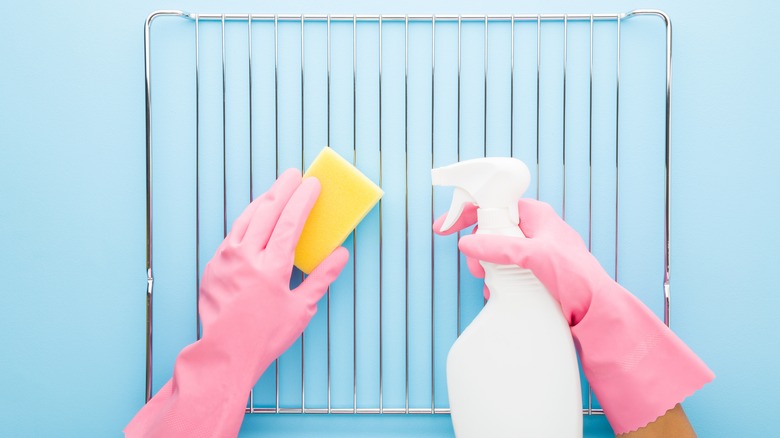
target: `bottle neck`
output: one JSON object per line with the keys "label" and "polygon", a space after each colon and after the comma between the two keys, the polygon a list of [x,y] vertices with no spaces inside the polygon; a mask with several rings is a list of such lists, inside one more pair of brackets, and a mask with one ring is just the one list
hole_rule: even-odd
{"label": "bottle neck", "polygon": [[[501,265],[485,262],[480,262],[485,270],[485,282],[491,293],[491,302],[494,298],[500,300],[504,297],[508,297],[535,292],[546,293],[543,286],[530,270],[521,268],[515,265]],[[477,210],[479,227],[476,234],[489,234],[506,236],[516,238],[526,238],[519,226],[511,220],[506,208],[480,208]]]}
{"label": "bottle neck", "polygon": [[478,234],[488,234],[503,235],[517,237],[525,237],[517,223],[513,223],[510,219],[506,208],[485,208],[481,207],[477,209],[478,221]]}
{"label": "bottle neck", "polygon": [[547,293],[540,281],[535,276],[531,270],[525,269],[515,265],[501,265],[485,262],[480,262],[485,270],[485,283],[490,291],[490,300],[498,299],[531,293]]}

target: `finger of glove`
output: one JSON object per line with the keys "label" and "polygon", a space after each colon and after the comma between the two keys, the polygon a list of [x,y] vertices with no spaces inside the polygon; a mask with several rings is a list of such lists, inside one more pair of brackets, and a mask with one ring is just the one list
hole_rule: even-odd
{"label": "finger of glove", "polygon": [[335,250],[319,264],[303,282],[301,285],[296,288],[294,293],[298,294],[309,304],[316,304],[326,292],[331,283],[336,279],[346,264],[349,258],[349,252],[345,247],[340,247]]}
{"label": "finger of glove", "polygon": [[459,248],[468,258],[502,265],[514,264],[526,269],[534,270],[536,263],[544,254],[544,247],[532,239],[497,235],[476,234],[462,237],[459,242]]}
{"label": "finger of glove", "polygon": [[[479,260],[470,257],[466,257],[467,265],[469,270],[472,275],[478,278],[484,278],[485,274],[483,266],[479,262]],[[471,235],[476,234],[479,228],[478,225],[473,228]]]}
{"label": "finger of glove", "polygon": [[466,257],[467,266],[469,271],[474,277],[479,278],[484,278],[485,276],[484,268],[483,268],[478,259],[471,257]]}
{"label": "finger of glove", "polygon": [[249,204],[248,204],[239,216],[233,223],[227,236],[223,242],[228,242],[232,244],[239,244],[242,240],[253,215],[256,210],[260,200],[260,196]]}
{"label": "finger of glove", "polygon": [[297,244],[304,225],[321,191],[320,182],[314,177],[310,177],[303,180],[287,203],[274,227],[266,247],[264,251],[271,261],[284,273],[290,273],[294,262],[294,255]]}
{"label": "finger of glove", "polygon": [[488,285],[484,285],[483,288],[483,295],[485,300],[488,300],[490,297],[490,292],[488,287],[486,286]]}
{"label": "finger of glove", "polygon": [[301,172],[297,169],[287,169],[276,181],[269,190],[254,200],[234,223],[230,233],[232,243],[237,244],[244,241],[259,248],[265,248],[271,233],[285,206],[301,182]]}
{"label": "finger of glove", "polygon": [[441,231],[441,227],[446,219],[447,213],[442,215],[434,221],[433,230],[436,234],[443,235],[450,235],[462,230],[476,223],[477,221],[477,205],[469,204],[464,207],[463,211],[454,224],[448,229],[444,231]]}

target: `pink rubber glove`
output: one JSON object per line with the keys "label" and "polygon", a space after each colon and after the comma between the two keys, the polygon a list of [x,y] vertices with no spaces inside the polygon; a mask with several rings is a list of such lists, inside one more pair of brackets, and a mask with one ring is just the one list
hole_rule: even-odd
{"label": "pink rubber glove", "polygon": [[348,258],[348,251],[341,246],[327,258],[292,292],[289,286],[296,244],[309,213],[320,192],[320,185],[316,178],[308,178],[302,182],[300,171],[288,169],[269,191],[252,202],[234,223],[230,232],[205,268],[200,289],[200,311],[204,333],[200,340],[184,348],[177,357],[172,378],[137,414],[124,430],[127,437],[236,437],[244,417],[248,394],[265,369],[300,336],[317,309],[317,303],[343,268]]}
{"label": "pink rubber glove", "polygon": [[[500,264],[514,264],[532,271],[560,304],[577,344],[584,372],[602,406],[615,433],[620,434],[634,431],[654,421],[712,379],[714,375],[694,353],[640,301],[612,279],[589,252],[581,237],[560,218],[548,204],[523,198],[519,203],[520,226],[527,239],[492,235],[471,235],[460,238],[459,248],[468,258],[469,269],[475,276],[485,277],[479,260]],[[465,228],[477,220],[475,207],[466,210],[447,234]],[[434,231],[439,232],[443,220],[443,216],[434,223]]]}

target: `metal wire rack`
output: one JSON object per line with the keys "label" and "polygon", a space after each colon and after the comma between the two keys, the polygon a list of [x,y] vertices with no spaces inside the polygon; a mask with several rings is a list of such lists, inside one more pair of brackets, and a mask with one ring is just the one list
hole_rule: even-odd
{"label": "metal wire rack", "polygon": [[[305,167],[324,145],[331,145],[382,186],[387,196],[345,243],[354,256],[339,280],[332,287],[307,331],[265,374],[249,398],[246,413],[449,414],[443,365],[450,345],[482,306],[481,284],[468,277],[454,240],[434,237],[429,222],[446,208],[449,196],[437,195],[430,186],[429,168],[477,156],[517,156],[536,172],[529,194],[551,203],[581,234],[601,262],[657,310],[668,325],[670,317],[669,251],[671,206],[671,22],[665,12],[641,9],[621,14],[440,15],[325,15],[201,14],[167,10],[151,13],[145,23],[147,288],[146,400],[153,394],[153,375],[169,374],[175,351],[201,335],[196,296],[203,266],[241,209],[286,167]],[[585,385],[585,414],[602,414]],[[169,323],[175,313],[186,314],[184,323]],[[639,17],[661,18],[661,30],[647,21]],[[160,18],[166,24],[152,32],[152,24]]]}

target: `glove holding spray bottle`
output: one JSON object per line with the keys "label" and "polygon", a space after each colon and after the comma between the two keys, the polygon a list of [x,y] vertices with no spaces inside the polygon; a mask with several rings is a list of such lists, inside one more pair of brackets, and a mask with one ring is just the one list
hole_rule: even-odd
{"label": "glove holding spray bottle", "polygon": [[[447,361],[447,380],[452,419],[456,435],[460,438],[504,436],[574,438],[582,438],[582,401],[577,358],[569,326],[558,303],[530,270],[513,265],[481,262],[485,273],[485,282],[491,293],[490,299],[474,321],[466,328],[450,350]],[[511,158],[480,158],[432,170],[432,185],[455,186],[452,204],[440,231],[445,231],[455,224],[467,206],[476,205],[479,225],[477,234],[503,239],[525,239],[519,225],[517,203],[530,182],[530,172],[522,161]]]}
{"label": "glove holding spray bottle", "polygon": [[[702,360],[639,300],[610,277],[590,253],[580,236],[560,218],[548,204],[531,199],[521,199],[515,207],[521,219],[520,226],[526,238],[510,238],[482,233],[482,222],[478,233],[460,238],[459,248],[467,257],[470,271],[477,277],[489,277],[488,270],[482,267],[493,263],[530,269],[559,303],[574,338],[577,342],[584,373],[599,400],[616,435],[637,431],[667,415],[685,398],[713,379],[714,375]],[[449,215],[440,217],[434,224],[434,231],[439,234],[450,234],[461,230],[481,220],[480,210],[467,204],[453,223]],[[493,301],[494,286],[487,284]]]}

